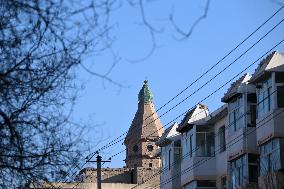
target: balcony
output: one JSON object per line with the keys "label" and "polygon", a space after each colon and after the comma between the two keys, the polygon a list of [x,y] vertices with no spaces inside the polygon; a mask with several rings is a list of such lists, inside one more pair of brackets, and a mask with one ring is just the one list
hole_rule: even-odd
{"label": "balcony", "polygon": [[284,129],[283,125],[284,121],[284,109],[282,108],[278,108],[264,116],[257,119],[257,133],[256,131],[257,139],[257,144],[260,145],[275,137],[284,137]]}
{"label": "balcony", "polygon": [[215,180],[216,178],[216,168],[215,157],[187,157],[183,159],[181,165],[181,184],[182,186],[194,180]]}
{"label": "balcony", "polygon": [[256,145],[256,131],[255,127],[250,127],[244,128],[240,128],[233,133],[232,133],[228,136],[226,140],[227,150],[228,159],[230,160],[235,158],[245,153],[258,153],[258,151]]}

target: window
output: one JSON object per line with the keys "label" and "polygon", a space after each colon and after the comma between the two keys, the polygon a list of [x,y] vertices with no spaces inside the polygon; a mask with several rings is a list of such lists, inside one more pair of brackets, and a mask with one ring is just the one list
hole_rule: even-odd
{"label": "window", "polygon": [[184,189],[195,189],[200,187],[201,188],[216,188],[216,181],[214,180],[195,180],[197,181],[193,181],[189,183],[184,186]]}
{"label": "window", "polygon": [[195,181],[193,181],[189,183],[184,186],[184,189],[195,189],[197,186],[197,182]]}
{"label": "window", "polygon": [[185,154],[183,155],[187,155],[189,151],[188,142],[188,137],[186,137],[185,142]]}
{"label": "window", "polygon": [[222,177],[221,180],[221,189],[227,189],[227,181],[226,177]]}
{"label": "window", "polygon": [[245,181],[245,174],[246,160],[245,156],[243,156],[231,162],[230,163],[230,169],[231,181],[232,189],[236,189],[241,186],[244,185]]}
{"label": "window", "polygon": [[276,72],[275,77],[276,83],[284,83],[284,72]]}
{"label": "window", "polygon": [[242,96],[240,96],[236,98],[235,99],[228,103],[229,115],[229,123],[228,128],[229,126],[229,132],[232,133],[240,128],[244,127],[244,123],[243,108],[243,100]]}
{"label": "window", "polygon": [[153,151],[154,148],[152,144],[148,144],[147,146],[147,150],[150,152]]}
{"label": "window", "polygon": [[256,125],[256,105],[253,105],[249,104],[247,108],[248,108],[247,113],[247,123],[248,127],[255,127]]}
{"label": "window", "polygon": [[270,77],[262,83],[258,85],[257,90],[257,114],[258,118],[262,117],[267,114],[267,113],[271,111],[272,107],[272,96],[271,98],[272,90],[272,82],[271,77]]}
{"label": "window", "polygon": [[192,156],[192,152],[193,150],[192,145],[192,141],[193,135],[190,135],[189,141],[189,145],[190,149],[189,147],[190,152],[189,150],[190,156],[191,158]]}
{"label": "window", "polygon": [[171,147],[170,145],[167,146],[163,147],[163,155],[162,159],[164,162],[163,163],[163,167],[168,169],[168,167],[166,166],[170,165],[170,157],[171,149],[170,151]]}
{"label": "window", "polygon": [[205,188],[210,187],[216,187],[216,181],[212,180],[200,180],[196,181],[197,183],[197,187],[205,187],[203,188],[207,187]]}
{"label": "window", "polygon": [[206,157],[210,157],[214,156],[214,133],[212,132],[196,132],[196,156]]}
{"label": "window", "polygon": [[277,86],[277,103],[279,108],[284,108],[284,86]]}
{"label": "window", "polygon": [[162,166],[165,167],[166,165],[166,147],[162,147]]}
{"label": "window", "polygon": [[284,108],[284,72],[276,72],[275,75],[275,79],[277,90],[277,104],[279,108]]}
{"label": "window", "polygon": [[220,153],[225,151],[226,149],[225,133],[225,126],[223,126],[219,128],[219,139],[220,149]]}
{"label": "window", "polygon": [[138,145],[134,145],[133,147],[133,151],[136,152],[138,151]]}
{"label": "window", "polygon": [[259,177],[258,171],[259,173],[258,166],[259,159],[258,155],[249,154],[248,157],[249,173],[249,182],[252,182],[257,183],[258,181],[258,175]]}
{"label": "window", "polygon": [[186,138],[184,139],[183,148],[183,156],[187,156],[192,157],[192,150],[193,150],[192,146],[193,134],[189,135],[191,136],[185,136]]}
{"label": "window", "polygon": [[149,167],[151,168],[152,167],[152,163],[149,163]]}
{"label": "window", "polygon": [[175,165],[180,163],[181,159],[181,144],[180,140],[176,141],[174,143],[174,157],[173,162],[175,162]]}
{"label": "window", "polygon": [[170,171],[171,168],[171,150],[170,148],[168,155],[168,165]]}
{"label": "window", "polygon": [[260,173],[261,175],[265,175],[269,172],[277,170],[281,168],[280,161],[280,154],[279,139],[277,138],[274,139],[266,143],[260,147]]}

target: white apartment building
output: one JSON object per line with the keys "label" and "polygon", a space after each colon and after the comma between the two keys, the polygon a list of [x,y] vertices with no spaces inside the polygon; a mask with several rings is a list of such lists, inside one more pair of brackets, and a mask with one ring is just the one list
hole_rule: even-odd
{"label": "white apartment building", "polygon": [[[173,125],[161,140],[168,142],[158,144],[162,150],[162,154],[163,163],[161,173],[161,189],[177,188],[190,189],[213,189],[266,188],[280,189],[284,188],[284,78],[284,53],[272,52],[266,59],[262,60],[253,75],[245,74],[235,81],[231,85],[220,101],[226,104],[210,114],[206,106],[202,105],[198,105],[193,109],[187,113],[181,123]],[[176,156],[175,146],[178,142],[181,146],[181,150]],[[165,169],[167,166],[173,168],[177,160],[179,167],[175,170]],[[169,133],[174,133],[175,139],[171,139]]]}

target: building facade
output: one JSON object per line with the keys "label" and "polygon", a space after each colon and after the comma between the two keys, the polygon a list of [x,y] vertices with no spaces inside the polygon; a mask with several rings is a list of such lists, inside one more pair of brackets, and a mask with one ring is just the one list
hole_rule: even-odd
{"label": "building facade", "polygon": [[[274,52],[262,60],[253,74],[245,74],[235,81],[231,85],[221,100],[224,105],[212,113],[194,116],[193,111],[189,111],[178,125],[176,131],[180,134],[181,148],[181,155],[175,159],[175,156],[171,155],[175,140],[170,140],[165,144],[159,144],[167,153],[161,153],[162,159],[169,157],[173,157],[171,163],[180,162],[181,167],[178,174],[171,171],[164,171],[164,163],[162,168],[160,188],[165,189],[175,188],[192,189],[218,189],[261,188],[265,189],[270,188],[280,189],[284,188],[284,76],[284,53]],[[176,179],[181,180],[179,185],[171,186],[170,182]],[[201,108],[197,106],[196,109]]]}

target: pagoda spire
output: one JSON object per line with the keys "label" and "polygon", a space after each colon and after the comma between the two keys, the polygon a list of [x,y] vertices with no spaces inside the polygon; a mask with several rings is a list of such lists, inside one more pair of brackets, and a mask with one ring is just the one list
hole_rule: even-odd
{"label": "pagoda spire", "polygon": [[161,136],[163,132],[163,127],[158,115],[155,109],[153,101],[153,97],[152,93],[149,88],[147,79],[145,80],[142,88],[139,92],[138,97],[138,108],[125,138],[124,143],[126,147],[126,160],[125,158],[126,167],[131,168],[140,167],[147,168],[160,168],[160,159],[155,156],[158,148],[155,143]]}
{"label": "pagoda spire", "polygon": [[148,84],[148,80],[145,80],[142,88],[139,93],[138,98],[139,103],[142,102],[144,103],[153,102],[153,95],[149,88]]}

